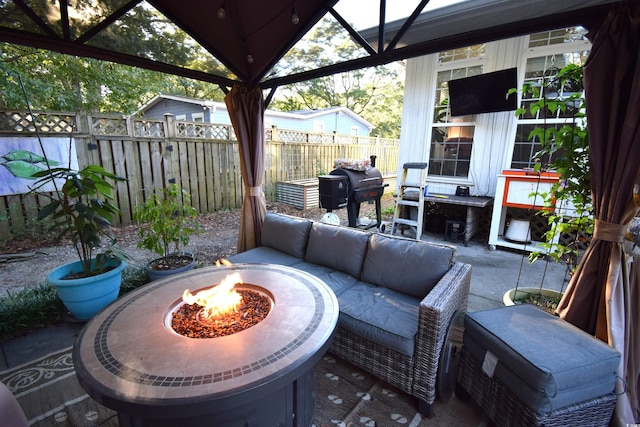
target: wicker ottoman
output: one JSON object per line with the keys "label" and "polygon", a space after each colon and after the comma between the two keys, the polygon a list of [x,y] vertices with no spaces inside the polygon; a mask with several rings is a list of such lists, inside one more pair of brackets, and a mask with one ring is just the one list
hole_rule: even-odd
{"label": "wicker ottoman", "polygon": [[458,375],[458,395],[469,394],[497,426],[561,426],[574,425],[599,427],[608,425],[616,403],[616,397],[613,393],[620,356],[615,350],[563,320],[531,305],[518,305],[466,314],[463,348]]}

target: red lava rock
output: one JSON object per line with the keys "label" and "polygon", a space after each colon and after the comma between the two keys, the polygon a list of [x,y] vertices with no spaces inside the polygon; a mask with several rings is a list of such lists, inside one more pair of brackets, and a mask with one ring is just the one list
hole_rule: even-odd
{"label": "red lava rock", "polygon": [[212,338],[225,336],[240,332],[257,324],[263,320],[269,312],[271,307],[270,300],[265,296],[257,292],[249,290],[238,290],[242,297],[242,302],[240,306],[237,310],[216,318],[209,322],[202,322],[197,319],[197,315],[203,307],[198,304],[184,304],[172,315],[172,326],[173,330],[182,335],[191,338]]}

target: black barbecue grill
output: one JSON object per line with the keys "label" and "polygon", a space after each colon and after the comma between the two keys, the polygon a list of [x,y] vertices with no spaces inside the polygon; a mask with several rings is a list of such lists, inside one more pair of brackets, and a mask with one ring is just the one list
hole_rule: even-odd
{"label": "black barbecue grill", "polygon": [[328,175],[319,176],[319,192],[321,207],[330,212],[347,206],[348,222],[349,227],[356,227],[360,209],[360,202],[375,202],[377,223],[369,225],[365,228],[379,227],[381,223],[381,198],[388,183],[384,185],[381,173],[375,167],[375,156],[371,156],[371,166],[361,170],[339,167],[335,169]]}

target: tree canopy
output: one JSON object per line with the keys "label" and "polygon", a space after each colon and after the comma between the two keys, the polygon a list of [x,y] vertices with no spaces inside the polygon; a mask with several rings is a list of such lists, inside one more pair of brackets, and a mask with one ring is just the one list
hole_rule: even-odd
{"label": "tree canopy", "polygon": [[[404,83],[404,63],[398,62],[393,64],[357,70],[302,82],[287,86],[281,89],[272,106],[277,109],[288,111],[307,109],[318,109],[337,106],[347,107],[373,124],[372,134],[384,137],[399,138],[400,130]],[[353,43],[349,35],[337,22],[324,18],[304,40],[289,51],[278,65],[278,72],[298,72],[334,63],[338,59],[351,59],[360,55],[360,47]]]}
{"label": "tree canopy", "polygon": [[33,109],[40,110],[67,111],[81,111],[132,114],[144,103],[159,93],[217,100],[221,100],[223,95],[218,86],[211,84],[114,63],[65,55],[49,51],[14,45],[0,44],[0,65],[3,71],[0,75],[0,108],[26,108],[26,99],[18,79],[22,79],[30,105]]}
{"label": "tree canopy", "polygon": [[[26,108],[26,101],[34,110],[65,111],[79,111],[132,114],[143,104],[157,94],[163,94],[221,101],[224,95],[217,85],[119,64],[4,43],[0,45],[0,108]],[[280,88],[269,108],[285,111],[316,109],[337,106],[347,107],[373,124],[372,136],[399,138],[403,95],[404,62],[390,65],[358,70],[303,82]],[[120,23],[118,37],[111,37],[108,31],[101,33],[97,40],[113,49],[142,49],[151,57],[162,54],[167,56],[168,62],[185,65],[194,58],[200,58],[202,69],[220,67],[215,60],[206,60],[207,56],[194,54],[198,47],[181,31],[167,33],[161,17],[148,30],[149,34],[142,46],[131,41],[137,36],[136,21],[155,22],[148,14],[154,12],[144,8],[136,8],[133,13],[126,15]],[[329,19],[323,19],[305,40],[294,47],[279,64],[277,72],[283,74],[300,71],[334,63],[338,59],[354,58],[361,54],[360,49],[338,23]],[[130,41],[119,47],[114,47],[113,43],[120,43]],[[20,80],[24,83],[24,92]]]}

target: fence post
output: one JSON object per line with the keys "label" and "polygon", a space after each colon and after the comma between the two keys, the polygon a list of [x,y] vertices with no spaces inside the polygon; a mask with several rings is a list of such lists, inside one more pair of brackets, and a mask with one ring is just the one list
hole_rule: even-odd
{"label": "fence post", "polygon": [[78,161],[78,165],[79,169],[83,169],[85,167],[95,163],[93,159],[91,151],[95,145],[92,134],[92,128],[89,121],[91,117],[85,112],[77,112],[75,118],[77,133],[74,137],[76,141],[76,153]]}
{"label": "fence post", "polygon": [[136,135],[135,135],[133,123],[133,118],[131,115],[127,115],[126,117],[125,115],[125,121],[126,125],[127,133],[131,138],[135,138]]}
{"label": "fence post", "polygon": [[82,134],[86,134],[86,135],[90,134],[90,129],[88,121],[88,116],[86,112],[80,111],[76,113],[76,122],[77,132],[82,135]]}
{"label": "fence post", "polygon": [[178,144],[176,139],[176,129],[175,120],[173,114],[167,113],[163,115],[165,119],[164,125],[166,128],[165,138],[163,146],[163,155],[162,157],[164,165],[164,186],[177,182],[174,172],[178,175],[179,171],[174,171],[174,164],[173,157],[178,148]]}
{"label": "fence post", "polygon": [[165,115],[164,113],[165,123],[164,122],[165,130],[165,134],[167,138],[174,138],[176,135],[175,122],[173,114],[167,113]]}

